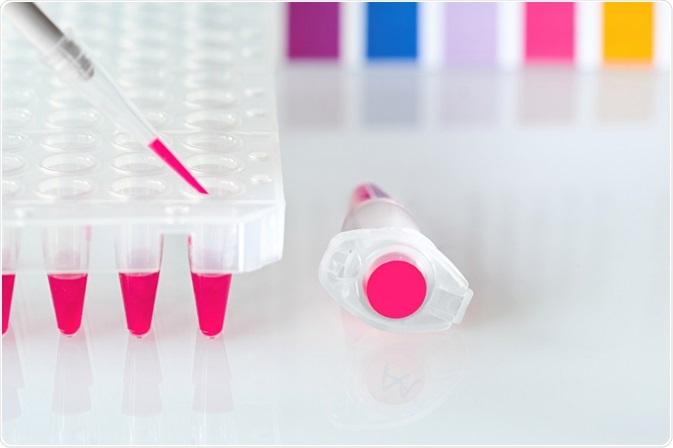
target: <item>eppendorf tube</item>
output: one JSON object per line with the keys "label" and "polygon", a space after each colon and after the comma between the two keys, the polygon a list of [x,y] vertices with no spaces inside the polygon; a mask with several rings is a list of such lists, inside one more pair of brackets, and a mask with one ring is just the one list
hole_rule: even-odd
{"label": "eppendorf tube", "polygon": [[43,251],[50,289],[58,327],[61,332],[68,336],[74,335],[79,329],[81,325],[88,274],[91,233],[91,228],[87,226],[56,226],[45,228],[43,232]]}
{"label": "eppendorf tube", "polygon": [[159,226],[138,224],[123,226],[116,230],[115,241],[116,257],[128,331],[139,338],[150,332],[156,296],[162,257],[163,237]]}
{"label": "eppendorf tube", "polygon": [[353,191],[349,212],[344,221],[341,232],[331,240],[319,268],[320,281],[329,294],[344,308],[370,325],[384,330],[404,332],[420,332],[444,330],[461,321],[473,293],[468,287],[468,283],[458,270],[419,229],[414,219],[405,208],[373,184],[363,184]]}
{"label": "eppendorf tube", "polygon": [[237,261],[235,256],[238,252],[237,224],[230,225],[202,225],[194,229],[188,239],[188,249],[190,268],[200,331],[205,335],[213,338],[222,332],[232,275],[231,270]]}
{"label": "eppendorf tube", "polygon": [[2,230],[2,334],[6,333],[9,326],[9,321],[13,296],[16,272],[18,263],[20,230],[14,227],[3,227]]}

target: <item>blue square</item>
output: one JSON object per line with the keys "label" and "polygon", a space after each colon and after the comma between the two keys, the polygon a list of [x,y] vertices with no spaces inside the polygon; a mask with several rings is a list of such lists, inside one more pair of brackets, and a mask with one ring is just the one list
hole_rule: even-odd
{"label": "blue square", "polygon": [[392,3],[367,3],[367,59],[416,59],[418,51],[417,22],[417,3],[408,2]]}

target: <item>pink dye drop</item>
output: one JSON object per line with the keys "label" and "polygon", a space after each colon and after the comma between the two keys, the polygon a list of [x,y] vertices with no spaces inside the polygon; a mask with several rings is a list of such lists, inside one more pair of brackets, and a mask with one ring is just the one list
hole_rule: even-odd
{"label": "pink dye drop", "polygon": [[3,274],[2,277],[2,334],[5,334],[8,328],[9,322],[9,318],[11,307],[13,294],[13,290],[15,281],[15,274]]}
{"label": "pink dye drop", "polygon": [[119,273],[128,331],[137,336],[142,336],[148,333],[151,327],[152,320],[157,288],[159,277],[159,272],[153,273]]}
{"label": "pink dye drop", "polygon": [[205,336],[214,337],[222,332],[231,279],[231,274],[198,274],[191,272],[192,280],[195,297],[200,330]]}
{"label": "pink dye drop", "polygon": [[73,335],[78,331],[81,325],[82,316],[87,279],[87,274],[78,274],[58,274],[48,275],[48,279],[50,287],[58,327],[61,332],[66,335]]}

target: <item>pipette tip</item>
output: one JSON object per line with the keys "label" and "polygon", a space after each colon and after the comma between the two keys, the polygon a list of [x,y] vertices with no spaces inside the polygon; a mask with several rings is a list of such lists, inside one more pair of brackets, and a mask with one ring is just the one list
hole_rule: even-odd
{"label": "pipette tip", "polygon": [[191,186],[197,191],[202,194],[209,194],[205,189],[165,145],[159,138],[155,138],[148,146],[179,175]]}

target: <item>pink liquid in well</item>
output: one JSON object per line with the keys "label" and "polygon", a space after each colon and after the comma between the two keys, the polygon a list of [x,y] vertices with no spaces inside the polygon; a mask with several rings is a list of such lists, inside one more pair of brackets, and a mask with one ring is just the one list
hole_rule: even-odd
{"label": "pink liquid in well", "polygon": [[5,334],[8,328],[9,322],[9,318],[11,307],[13,292],[14,285],[15,281],[15,274],[3,274],[2,277],[2,334]]}
{"label": "pink liquid in well", "polygon": [[151,327],[152,320],[157,288],[159,277],[159,272],[153,273],[119,273],[128,331],[137,336],[142,336],[148,333]]}
{"label": "pink liquid in well", "polygon": [[87,279],[87,274],[56,274],[48,276],[57,323],[59,330],[66,335],[72,335],[76,333],[80,327],[81,323]]}
{"label": "pink liquid in well", "polygon": [[215,337],[222,331],[231,279],[231,274],[200,274],[192,273],[192,280],[195,297],[200,330],[203,334],[210,337]]}

